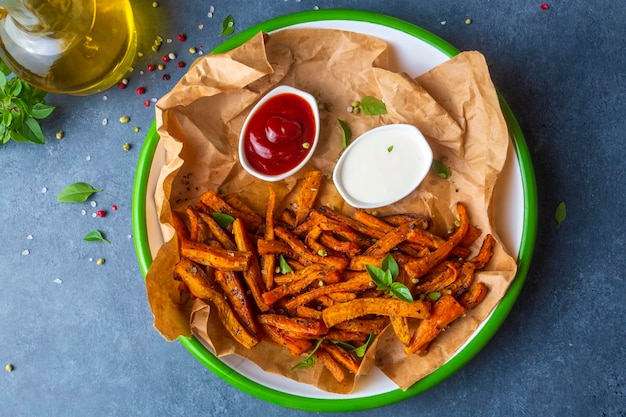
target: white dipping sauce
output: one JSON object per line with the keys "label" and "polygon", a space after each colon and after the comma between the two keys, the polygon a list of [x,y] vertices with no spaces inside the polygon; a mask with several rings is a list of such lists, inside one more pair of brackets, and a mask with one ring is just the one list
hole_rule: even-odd
{"label": "white dipping sauce", "polygon": [[428,172],[432,163],[432,151],[420,131],[412,125],[401,124],[385,125],[371,130],[358,137],[344,152],[335,167],[334,176],[335,184],[343,198],[352,206],[360,208],[373,208],[391,204],[405,197],[419,185]]}

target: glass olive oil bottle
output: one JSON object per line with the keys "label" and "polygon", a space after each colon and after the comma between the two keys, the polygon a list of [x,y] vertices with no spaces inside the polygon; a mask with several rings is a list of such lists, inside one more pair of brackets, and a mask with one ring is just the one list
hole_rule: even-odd
{"label": "glass olive oil bottle", "polygon": [[133,14],[129,0],[0,0],[0,56],[19,78],[43,90],[60,94],[86,95],[101,92],[118,82],[131,69],[137,47],[137,36]]}

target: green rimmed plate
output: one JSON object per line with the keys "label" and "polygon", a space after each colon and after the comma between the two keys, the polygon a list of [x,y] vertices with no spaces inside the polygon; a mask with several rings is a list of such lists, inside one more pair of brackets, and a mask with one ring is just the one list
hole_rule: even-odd
{"label": "green rimmed plate", "polygon": [[[537,204],[535,178],[531,160],[521,129],[506,102],[500,97],[501,106],[508,125],[512,143],[505,167],[495,193],[495,198],[499,208],[495,221],[498,233],[511,253],[517,256],[518,272],[506,295],[469,341],[446,363],[405,391],[400,390],[378,370],[361,379],[354,393],[347,395],[327,393],[310,386],[298,383],[286,378],[264,372],[251,362],[233,355],[217,359],[198,339],[180,338],[180,342],[203,364],[225,381],[254,396],[283,406],[312,411],[353,411],[383,406],[417,395],[436,385],[457,371],[481,350],[502,324],[517,299],[529,268],[535,241],[537,224]],[[260,31],[270,32],[299,27],[341,29],[373,35],[389,42],[392,70],[403,71],[415,77],[444,62],[460,51],[435,35],[416,26],[400,20],[375,13],[351,10],[320,10],[283,16],[262,23],[237,34],[216,48],[213,52],[223,52],[242,44]],[[153,197],[159,172],[165,161],[165,152],[160,144],[154,123],[147,135],[139,159],[133,193],[133,229],[138,260],[144,277],[158,249],[163,242]]]}

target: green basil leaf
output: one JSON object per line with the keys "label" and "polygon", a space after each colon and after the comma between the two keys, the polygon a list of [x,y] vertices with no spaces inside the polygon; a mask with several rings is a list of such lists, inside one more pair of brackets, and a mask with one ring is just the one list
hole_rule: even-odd
{"label": "green basil leaf", "polygon": [[83,239],[84,241],[93,242],[104,242],[108,244],[112,243],[111,242],[107,240],[99,230],[93,230],[85,235]]}
{"label": "green basil leaf", "polygon": [[29,142],[29,139],[22,134],[21,132],[14,130],[12,131],[10,131],[10,135],[11,139],[17,142]]}
{"label": "green basil leaf", "polygon": [[382,290],[389,288],[389,283],[387,281],[387,275],[386,271],[382,270],[382,269],[372,265],[366,265],[366,269],[370,277],[378,287],[377,289]]}
{"label": "green basil leaf", "polygon": [[235,24],[234,19],[232,15],[228,15],[223,21],[222,23],[222,27],[221,36],[225,36],[233,34],[235,29]]}
{"label": "green basil leaf", "polygon": [[210,214],[213,218],[221,227],[226,228],[230,227],[235,220],[235,218],[227,214],[216,212],[214,212]]}
{"label": "green basil leaf", "polygon": [[0,72],[0,88],[2,88],[3,90],[7,83],[7,79],[5,74],[2,72]]}
{"label": "green basil leaf", "polygon": [[394,280],[398,278],[399,272],[399,267],[397,263],[391,254],[388,253],[383,260],[381,265],[382,269],[390,271],[391,275]]}
{"label": "green basil leaf", "polygon": [[342,134],[342,149],[345,149],[350,143],[352,139],[352,133],[350,128],[346,122],[340,119],[338,119],[339,124],[341,128]]}
{"label": "green basil leaf", "polygon": [[432,164],[432,168],[436,175],[443,179],[447,179],[451,176],[451,172],[449,168],[445,165],[445,163],[439,160],[433,160]]}
{"label": "green basil leaf", "polygon": [[397,282],[393,282],[390,287],[391,293],[397,298],[403,301],[412,303],[413,299],[412,295],[410,291],[404,284]]}
{"label": "green basil leaf", "polygon": [[362,345],[354,350],[355,354],[359,357],[363,357],[365,354],[367,349],[371,344],[374,341],[375,337],[374,333],[370,333],[367,341]]}
{"label": "green basil leaf", "polygon": [[84,202],[94,193],[103,191],[100,189],[95,189],[90,185],[86,183],[82,182],[77,182],[67,186],[67,187],[60,192],[57,198],[57,202]]}
{"label": "green basil leaf", "polygon": [[315,363],[315,359],[314,355],[319,348],[321,344],[323,341],[323,339],[319,339],[315,347],[314,348],[305,359],[299,362],[291,368],[291,372],[292,371],[300,367],[312,367]]}
{"label": "green basil leaf", "polygon": [[366,96],[361,99],[360,103],[360,107],[362,112],[367,115],[378,115],[387,114],[387,110],[386,106],[384,102],[374,97],[370,96]]}
{"label": "green basil leaf", "polygon": [[52,113],[55,108],[54,106],[46,105],[42,103],[36,103],[33,107],[32,109],[31,116],[36,119],[42,119],[47,117]]}
{"label": "green basil leaf", "polygon": [[6,76],[12,73],[12,70],[8,67],[4,61],[0,60],[0,72],[4,75]]}
{"label": "green basil leaf", "polygon": [[29,137],[29,141],[35,143],[40,144],[44,144],[45,140],[44,135],[40,126],[37,120],[30,116],[25,122],[24,128],[29,130],[32,134],[28,134],[25,136]]}
{"label": "green basil leaf", "polygon": [[557,223],[557,227],[560,227],[561,224],[566,218],[567,213],[566,206],[565,202],[560,202],[557,206],[557,207],[555,211],[555,219]]}
{"label": "green basil leaf", "polygon": [[283,256],[284,255],[279,255],[279,264],[280,270],[282,274],[285,274],[293,272],[293,270],[289,264],[287,262]]}

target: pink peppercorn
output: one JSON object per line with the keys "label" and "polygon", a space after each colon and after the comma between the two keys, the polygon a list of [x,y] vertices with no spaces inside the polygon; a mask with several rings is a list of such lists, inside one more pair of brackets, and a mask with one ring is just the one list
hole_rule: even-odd
{"label": "pink peppercorn", "polygon": [[162,79],[162,80],[166,81],[170,79],[170,75],[168,74],[163,74]]}
{"label": "pink peppercorn", "polygon": [[169,56],[167,55],[163,55],[162,57],[162,61],[165,62],[169,62],[170,60]]}
{"label": "pink peppercorn", "polygon": [[157,67],[153,64],[149,64],[147,67],[147,69],[149,72],[153,72],[156,68]]}
{"label": "pink peppercorn", "polygon": [[186,35],[184,34],[179,34],[178,36],[178,40],[182,42],[186,40]]}
{"label": "pink peppercorn", "polygon": [[121,81],[117,83],[117,87],[121,90],[125,89],[127,85]]}
{"label": "pink peppercorn", "polygon": [[178,68],[182,68],[185,67],[186,64],[184,63],[186,62],[180,61],[178,63],[177,61],[177,66]]}
{"label": "pink peppercorn", "polygon": [[541,9],[543,10],[547,10],[549,9],[549,5],[546,3],[542,3],[540,6]]}
{"label": "pink peppercorn", "polygon": [[145,93],[146,91],[145,87],[137,87],[139,88],[135,88],[137,89],[135,90],[137,94],[141,94],[140,95]]}
{"label": "pink peppercorn", "polygon": [[112,207],[111,207],[113,211],[117,211],[118,210],[118,206],[116,205],[112,205]]}
{"label": "pink peppercorn", "polygon": [[106,211],[104,210],[98,210],[96,214],[97,214],[97,217],[102,218],[106,216]]}
{"label": "pink peppercorn", "polygon": [[143,104],[144,104],[145,107],[149,107],[150,105],[150,101],[148,100],[144,100]]}

